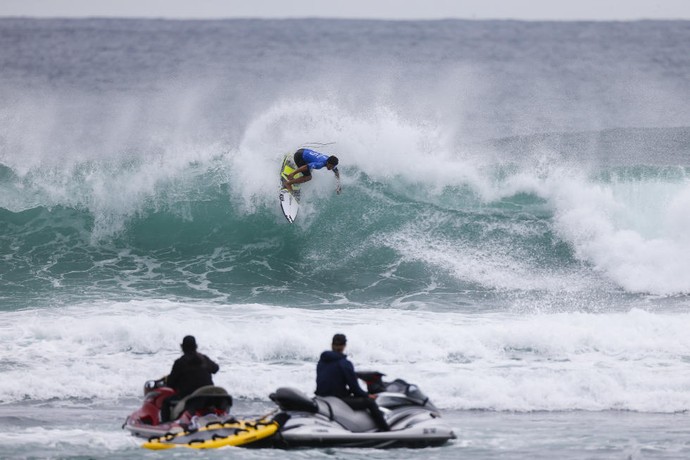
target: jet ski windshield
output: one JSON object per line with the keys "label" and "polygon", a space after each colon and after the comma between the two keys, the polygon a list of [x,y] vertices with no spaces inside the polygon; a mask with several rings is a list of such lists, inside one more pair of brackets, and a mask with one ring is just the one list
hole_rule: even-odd
{"label": "jet ski windshield", "polygon": [[403,380],[397,379],[388,384],[385,391],[390,392],[403,393],[409,398],[414,400],[419,403],[423,405],[429,398],[420,390],[418,386],[413,384],[409,384]]}
{"label": "jet ski windshield", "polygon": [[383,395],[378,402],[381,406],[392,407],[403,405],[408,405],[412,403],[422,406],[427,406],[434,407],[429,400],[429,398],[421,391],[417,385],[407,383],[407,382],[401,379],[397,379],[386,384],[385,393],[399,393],[405,395],[405,399],[391,395]]}

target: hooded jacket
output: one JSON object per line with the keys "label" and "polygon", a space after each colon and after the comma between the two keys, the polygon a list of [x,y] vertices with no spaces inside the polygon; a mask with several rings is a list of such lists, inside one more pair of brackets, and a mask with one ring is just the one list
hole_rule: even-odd
{"label": "hooded jacket", "polygon": [[317,367],[317,375],[316,380],[317,386],[315,394],[319,396],[328,396],[347,397],[351,396],[364,397],[368,397],[368,393],[361,389],[358,383],[353,364],[347,359],[347,355],[333,351],[324,351],[321,355]]}

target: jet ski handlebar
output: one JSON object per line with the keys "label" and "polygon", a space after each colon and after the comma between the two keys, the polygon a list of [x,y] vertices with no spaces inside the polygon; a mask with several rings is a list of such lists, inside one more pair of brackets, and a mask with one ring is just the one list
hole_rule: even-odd
{"label": "jet ski handlebar", "polygon": [[166,386],[166,376],[156,380],[147,380],[144,385],[144,395],[146,395],[152,391],[162,387]]}

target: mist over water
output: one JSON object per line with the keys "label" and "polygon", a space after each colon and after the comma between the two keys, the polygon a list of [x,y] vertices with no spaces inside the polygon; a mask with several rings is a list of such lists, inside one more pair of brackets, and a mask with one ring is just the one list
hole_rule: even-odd
{"label": "mist over water", "polygon": [[[67,411],[113,410],[118,421],[137,405],[142,382],[166,374],[182,337],[192,333],[222,368],[215,382],[226,387],[241,404],[269,410],[268,394],[282,384],[312,392],[314,363],[334,332],[348,333],[350,356],[359,368],[375,369],[420,384],[438,407],[451,413],[625,411],[672,416],[690,410],[687,393],[690,310],[690,121],[686,22],[550,23],[440,21],[414,22],[308,20],[264,21],[48,20],[0,19],[0,82],[0,336],[6,345],[0,356],[0,408],[18,412],[24,430],[0,434],[0,443],[24,453],[24,443],[38,434],[78,450],[85,445],[75,425],[44,426],[36,420],[43,407]],[[299,218],[290,226],[277,208],[278,169],[282,156],[306,145],[339,157],[344,193],[335,195],[335,177],[322,170],[304,187]],[[97,426],[98,440],[116,456],[132,454],[110,424]],[[0,423],[16,427],[7,414]]]}

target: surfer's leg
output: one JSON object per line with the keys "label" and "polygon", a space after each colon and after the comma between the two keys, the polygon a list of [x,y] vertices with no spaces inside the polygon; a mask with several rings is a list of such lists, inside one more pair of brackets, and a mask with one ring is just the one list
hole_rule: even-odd
{"label": "surfer's leg", "polygon": [[311,175],[303,175],[303,176],[296,178],[292,179],[292,183],[293,185],[296,184],[303,183],[308,181],[312,179]]}

